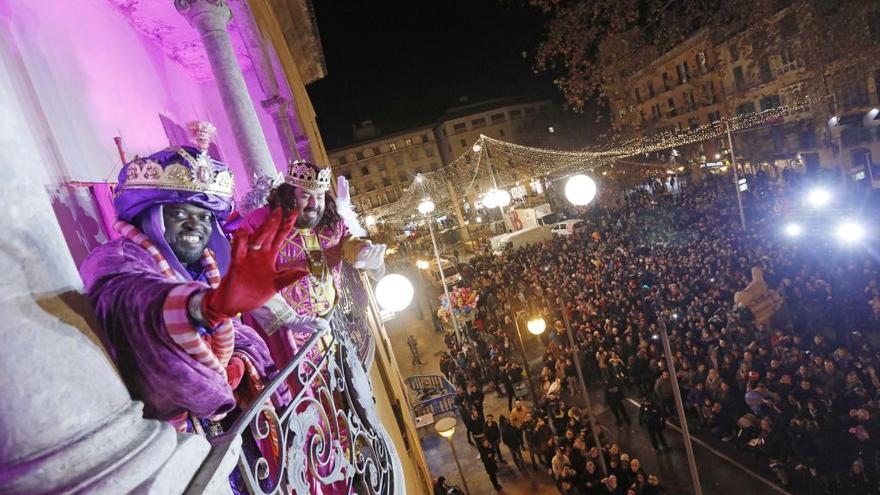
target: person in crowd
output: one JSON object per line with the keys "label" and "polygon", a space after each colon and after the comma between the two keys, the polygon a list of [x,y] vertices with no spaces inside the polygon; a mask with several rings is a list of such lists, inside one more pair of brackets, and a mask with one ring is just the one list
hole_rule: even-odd
{"label": "person in crowd", "polygon": [[496,453],[494,449],[486,438],[483,438],[478,448],[480,457],[486,472],[489,477],[492,484],[496,491],[500,491],[503,487],[498,483],[497,474],[499,469],[496,459]]}
{"label": "person in crowd", "polygon": [[666,416],[665,410],[649,398],[644,398],[640,408],[639,419],[639,424],[646,426],[650,439],[652,447],[655,451],[663,452],[669,448],[664,435]]}
{"label": "person in crowd", "polygon": [[485,421],[485,434],[490,444],[495,450],[499,462],[503,464],[507,464],[502,455],[500,449],[502,438],[502,433],[498,422],[495,421],[493,414],[487,414]]}
{"label": "person in crowd", "polygon": [[503,442],[508,448],[515,464],[520,471],[524,470],[526,466],[522,454],[523,433],[509,421],[506,416],[502,415],[498,418]]}

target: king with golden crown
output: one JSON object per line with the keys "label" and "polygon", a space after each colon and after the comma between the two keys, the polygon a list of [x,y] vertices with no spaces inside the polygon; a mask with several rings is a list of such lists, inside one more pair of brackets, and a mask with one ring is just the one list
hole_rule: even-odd
{"label": "king with golden crown", "polygon": [[341,285],[341,263],[346,262],[358,269],[366,270],[375,278],[384,272],[384,254],[386,246],[358,237],[361,232],[350,206],[347,180],[343,176],[337,179],[337,196],[330,192],[332,174],[330,168],[303,161],[296,161],[289,164],[284,180],[269,191],[266,205],[256,209],[246,215],[244,227],[250,229],[264,221],[274,206],[298,213],[295,227],[284,243],[277,259],[277,268],[308,265],[309,275],[284,288],[263,307],[249,315],[265,336],[276,363],[281,367],[293,358],[305,334],[329,329],[328,319],[334,309]]}

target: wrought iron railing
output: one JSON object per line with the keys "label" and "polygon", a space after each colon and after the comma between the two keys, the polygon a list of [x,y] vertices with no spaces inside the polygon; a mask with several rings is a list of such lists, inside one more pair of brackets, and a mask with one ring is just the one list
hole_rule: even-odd
{"label": "wrought iron railing", "polygon": [[[225,432],[211,439],[212,452],[190,485],[187,493],[200,493],[222,470],[223,461],[241,445],[232,479],[235,485],[254,495],[297,494],[388,494],[403,493],[400,462],[394,447],[376,413],[368,372],[375,347],[366,319],[369,309],[366,294],[356,274],[346,273],[344,288],[331,320],[331,332],[311,335],[294,357],[265,388],[250,408],[243,412]],[[293,399],[281,408],[274,407],[270,398],[288,388]]]}

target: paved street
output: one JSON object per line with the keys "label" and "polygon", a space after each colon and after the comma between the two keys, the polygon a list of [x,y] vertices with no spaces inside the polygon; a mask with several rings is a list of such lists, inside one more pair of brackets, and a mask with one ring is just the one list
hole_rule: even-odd
{"label": "paved street", "polygon": [[[719,441],[711,441],[699,432],[692,432],[698,439],[694,447],[704,494],[789,494],[770,482],[772,475],[765,465]],[[661,454],[653,453],[646,433],[637,424],[638,408],[633,400],[627,401],[627,409],[633,422],[631,428],[615,429],[612,415],[602,403],[602,394],[597,390],[591,390],[591,398],[601,424],[608,426],[614,439],[621,444],[623,450],[640,459],[646,472],[658,474],[663,485],[673,494],[693,493],[682,437],[676,429],[668,428],[665,433],[672,451]],[[429,315],[428,303],[416,282],[416,294],[412,306],[386,324],[403,378],[419,374],[439,374],[439,356],[445,350],[442,335],[434,331]],[[520,473],[512,462],[501,466],[498,477],[504,488],[501,493],[516,495],[557,494],[557,490],[546,470],[541,468]],[[476,448],[468,444],[464,427],[460,422],[453,439],[471,494],[495,493],[478,457]],[[447,442],[430,429],[422,434],[422,444],[433,476],[445,475],[450,483],[461,485],[451,450]],[[487,393],[484,410],[495,415],[508,414],[506,399],[494,393]],[[423,366],[415,366],[406,339],[411,332],[416,338]],[[794,476],[792,493],[821,493],[816,486],[812,486]],[[543,347],[538,345],[527,346],[528,356],[534,366],[539,361]],[[510,457],[506,447],[502,447],[502,455],[510,462]],[[580,403],[580,399],[565,398],[570,402]],[[423,313],[420,321],[416,303]],[[436,295],[432,293],[430,301],[436,300]]]}

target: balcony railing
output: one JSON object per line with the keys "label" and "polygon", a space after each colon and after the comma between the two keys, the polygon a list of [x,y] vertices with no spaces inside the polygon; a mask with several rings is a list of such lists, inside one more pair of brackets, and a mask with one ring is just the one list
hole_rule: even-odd
{"label": "balcony railing", "polygon": [[[212,483],[229,482],[224,477],[234,459],[236,466],[231,477],[233,484],[253,495],[298,494],[391,494],[403,492],[401,469],[397,453],[376,413],[368,372],[375,345],[365,319],[369,308],[367,295],[355,271],[343,272],[344,287],[340,291],[340,300],[330,321],[331,331],[323,335],[311,335],[294,357],[261,392],[251,407],[244,411],[226,431],[210,439],[212,451],[187,490],[188,494],[203,493]],[[287,388],[293,399],[283,407],[273,407],[271,398]]]}

